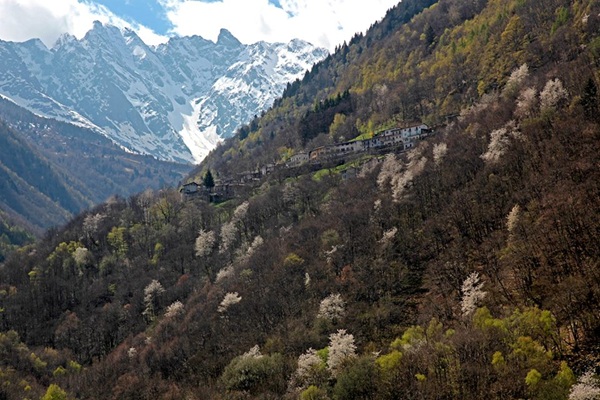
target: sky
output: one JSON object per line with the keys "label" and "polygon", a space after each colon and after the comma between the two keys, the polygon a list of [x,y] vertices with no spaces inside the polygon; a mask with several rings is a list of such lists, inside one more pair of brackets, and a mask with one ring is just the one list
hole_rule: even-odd
{"label": "sky", "polygon": [[93,0],[0,0],[0,40],[21,42],[34,38],[40,38],[46,46],[51,47],[61,34],[68,33],[81,39],[90,28],[95,20],[121,27],[130,27],[150,46],[168,41],[168,37],[197,35],[216,42],[220,29],[226,28],[243,43],[249,44],[263,40],[270,42],[287,42],[294,38],[303,39],[313,44],[333,51],[336,46],[351,39],[356,32],[365,32],[369,26],[384,16],[387,10],[397,4],[399,0]]}

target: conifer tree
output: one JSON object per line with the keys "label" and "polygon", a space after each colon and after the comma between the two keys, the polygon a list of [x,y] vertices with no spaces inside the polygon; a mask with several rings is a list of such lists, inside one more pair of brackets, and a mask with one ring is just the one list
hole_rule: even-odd
{"label": "conifer tree", "polygon": [[582,95],[581,101],[586,119],[591,120],[597,119],[599,110],[598,105],[598,98],[597,87],[593,79],[590,77],[587,82]]}
{"label": "conifer tree", "polygon": [[215,185],[214,178],[209,168],[206,173],[204,177],[203,182],[204,186],[208,189],[212,189]]}

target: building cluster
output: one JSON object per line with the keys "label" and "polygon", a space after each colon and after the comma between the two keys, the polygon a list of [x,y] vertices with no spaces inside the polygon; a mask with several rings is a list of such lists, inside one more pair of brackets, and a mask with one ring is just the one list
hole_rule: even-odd
{"label": "building cluster", "polygon": [[219,202],[233,198],[243,184],[226,181],[228,182],[216,181],[214,187],[208,188],[202,184],[195,182],[190,182],[185,184],[180,187],[179,191],[184,198],[201,198],[209,202]]}
{"label": "building cluster", "polygon": [[240,173],[237,180],[230,179],[226,181],[216,180],[214,188],[207,188],[195,182],[187,183],[180,188],[180,192],[186,197],[203,197],[212,202],[216,202],[232,198],[239,190],[253,181],[257,181],[277,170],[298,168],[306,164],[315,166],[324,163],[338,160],[348,156],[371,153],[380,154],[384,152],[405,150],[414,146],[416,141],[421,140],[432,134],[432,130],[425,124],[419,124],[401,128],[397,127],[380,132],[370,138],[318,147],[307,152],[300,152],[290,157],[285,164],[268,164],[254,170]]}
{"label": "building cluster", "polygon": [[365,153],[393,148],[404,150],[413,147],[416,141],[424,138],[430,135],[432,131],[426,124],[420,124],[402,128],[392,128],[379,133],[370,138],[318,147],[307,152],[301,152],[294,155],[287,161],[286,166],[291,168],[300,166],[306,163],[317,163],[328,160],[338,158],[351,154]]}

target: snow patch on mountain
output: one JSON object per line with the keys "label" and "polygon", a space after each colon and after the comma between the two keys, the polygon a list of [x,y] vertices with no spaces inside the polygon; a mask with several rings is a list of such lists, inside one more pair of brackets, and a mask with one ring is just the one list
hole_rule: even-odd
{"label": "snow patch on mountain", "polygon": [[187,147],[189,148],[196,163],[200,162],[207,156],[210,151],[216,147],[218,143],[222,141],[222,138],[218,136],[216,126],[210,126],[206,129],[201,131],[198,124],[199,119],[202,112],[202,102],[197,99],[190,103],[193,109],[192,115],[183,115],[183,127],[179,133]]}
{"label": "snow patch on mountain", "polygon": [[[34,114],[39,117],[54,119],[63,122],[67,122],[79,127],[90,129],[96,132],[106,136],[106,132],[102,129],[94,124],[86,118],[74,111],[68,108],[45,95],[41,95],[42,99],[45,99],[49,102],[46,104],[40,103],[39,99],[29,100],[17,96],[15,97],[10,97],[0,93],[0,98],[7,100],[15,104],[28,109],[35,109],[40,110],[34,113]],[[48,112],[43,112],[44,108],[50,111]]]}

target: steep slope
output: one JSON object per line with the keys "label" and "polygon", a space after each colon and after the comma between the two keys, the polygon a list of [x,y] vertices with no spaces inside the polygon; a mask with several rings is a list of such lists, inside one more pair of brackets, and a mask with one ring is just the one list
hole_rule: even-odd
{"label": "steep slope", "polygon": [[126,197],[149,188],[157,188],[177,182],[190,168],[186,165],[159,161],[151,157],[127,153],[93,130],[36,116],[6,100],[0,98],[0,130],[2,135],[0,149],[0,179],[2,203],[0,208],[14,216],[26,221],[36,230],[62,224],[75,214],[114,195]]}
{"label": "steep slope", "polygon": [[35,221],[35,226],[47,226],[63,224],[71,214],[89,206],[81,193],[73,191],[47,160],[34,150],[14,131],[0,120],[0,203],[0,208],[17,215],[23,216],[26,220]]}
{"label": "steep slope", "polygon": [[4,262],[7,256],[17,249],[29,243],[33,242],[33,236],[21,227],[23,226],[31,226],[22,220],[17,222],[15,218],[12,218],[4,212],[0,210],[0,263]]}
{"label": "steep slope", "polygon": [[96,130],[130,151],[152,155],[161,159],[182,162],[199,162],[222,138],[231,136],[237,126],[272,104],[288,82],[298,77],[311,65],[325,56],[326,52],[305,42],[293,41],[288,45],[262,43],[243,45],[224,29],[215,43],[196,37],[173,38],[167,43],[154,48],[149,47],[132,31],[96,23],[81,41],[67,35],[61,37],[53,48],[48,49],[38,39],[22,43],[0,42],[0,93],[20,105],[37,114],[79,124]]}
{"label": "steep slope", "polygon": [[[443,0],[428,9],[425,2],[405,0],[367,33],[315,68],[300,82],[289,86],[286,97],[214,152],[199,169],[208,168],[237,191],[239,196],[214,206],[200,196],[184,198],[171,189],[107,203],[81,215],[30,251],[16,254],[0,269],[2,320],[4,349],[2,387],[7,397],[22,395],[23,379],[36,397],[59,386],[75,397],[101,399],[127,398],[386,399],[566,399],[586,392],[598,396],[597,367],[600,324],[600,201],[598,77],[589,60],[595,60],[600,7],[596,2],[545,1],[542,15],[538,2],[528,0],[475,2]],[[356,159],[338,158],[329,163],[277,169],[259,179],[240,180],[238,172],[288,157],[294,151],[406,122],[404,115],[436,121],[435,132],[407,153],[362,153]],[[451,56],[484,61],[486,49],[496,57],[498,84],[486,85],[491,65],[468,64],[478,83],[457,81],[454,94],[440,89],[465,71],[449,66],[427,69]],[[509,35],[518,19],[535,38],[532,42],[510,41],[526,48],[503,56],[494,45]],[[437,88],[409,93],[410,97],[395,97],[405,86]],[[346,95],[334,86],[318,84],[331,81],[350,84]],[[417,67],[435,81],[414,82]],[[490,29],[478,39],[471,27]],[[368,77],[377,88],[361,88]],[[455,54],[448,37],[457,37]]]}

